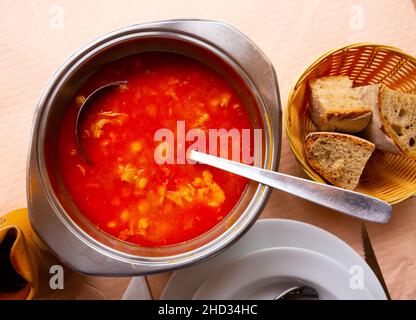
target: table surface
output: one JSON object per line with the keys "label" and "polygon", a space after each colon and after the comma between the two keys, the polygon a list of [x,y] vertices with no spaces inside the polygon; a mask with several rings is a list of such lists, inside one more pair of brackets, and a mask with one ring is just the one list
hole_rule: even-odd
{"label": "table surface", "polygon": [[[416,56],[416,43],[413,32],[416,28],[416,0],[333,1],[329,0],[287,1],[245,0],[243,5],[239,0],[163,1],[159,0],[103,1],[35,1],[31,2],[3,0],[0,4],[0,142],[0,215],[16,208],[26,206],[25,169],[31,123],[36,104],[47,81],[57,67],[75,50],[98,36],[123,26],[148,21],[175,18],[200,18],[220,20],[230,23],[247,35],[261,48],[274,64],[278,76],[283,106],[291,84],[305,67],[316,57],[333,48],[354,42],[371,42],[396,46]],[[416,198],[394,206],[393,217],[387,225],[368,224],[367,228],[392,298],[416,298]],[[300,220],[326,229],[345,241],[361,254],[360,229],[361,222],[278,191],[274,191],[261,217],[286,218]],[[128,279],[106,278],[88,278],[91,282],[103,292],[107,298],[119,298]],[[280,164],[280,171],[291,175],[304,176],[291,153],[284,136]],[[169,274],[165,273],[148,277],[153,296],[158,299]]]}

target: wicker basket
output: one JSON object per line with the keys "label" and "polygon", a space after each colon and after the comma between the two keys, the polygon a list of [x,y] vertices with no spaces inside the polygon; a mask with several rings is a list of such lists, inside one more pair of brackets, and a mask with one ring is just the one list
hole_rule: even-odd
{"label": "wicker basket", "polygon": [[[369,84],[382,83],[393,89],[399,89],[405,92],[416,92],[416,58],[409,55],[398,49],[393,47],[370,44],[354,44],[326,53],[305,70],[290,90],[284,119],[286,131],[292,151],[307,175],[312,179],[319,182],[325,182],[321,176],[312,169],[306,157],[304,147],[304,140],[307,134],[318,130],[310,118],[309,110],[309,93],[308,80],[324,76],[343,75],[349,76],[356,86]],[[392,204],[400,202],[416,194],[416,161],[408,160],[402,157],[376,150],[370,159],[362,175],[357,191],[382,199]]]}

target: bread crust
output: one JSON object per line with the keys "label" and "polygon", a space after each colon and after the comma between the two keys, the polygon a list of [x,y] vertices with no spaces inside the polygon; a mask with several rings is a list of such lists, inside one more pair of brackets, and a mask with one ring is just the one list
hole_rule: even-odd
{"label": "bread crust", "polygon": [[330,76],[309,80],[309,87],[311,88],[310,101],[311,107],[310,109],[311,117],[320,131],[332,131],[350,133],[356,133],[361,131],[368,125],[371,120],[371,106],[363,103],[361,105],[351,106],[345,109],[340,108],[333,110],[325,110],[325,106],[322,105],[318,98],[313,92],[317,82],[324,82],[332,79],[335,82],[344,80],[345,89],[354,90],[352,83],[347,76]]}
{"label": "bread crust", "polygon": [[342,133],[330,132],[314,132],[310,133],[306,136],[305,141],[306,146],[309,146],[318,139],[322,137],[333,138],[347,140],[351,141],[355,144],[363,147],[370,151],[374,151],[375,149],[375,145],[371,142],[365,139],[352,135]]}
{"label": "bread crust", "polygon": [[320,167],[318,163],[312,155],[310,151],[312,149],[312,145],[319,139],[324,137],[328,138],[341,139],[350,141],[357,145],[362,147],[369,151],[370,153],[374,152],[375,148],[374,144],[366,140],[353,135],[346,134],[333,132],[312,132],[307,135],[305,139],[305,152],[308,160],[314,170],[322,177],[326,180],[338,187],[343,187],[335,181],[328,180],[326,177],[327,175],[325,171]]}
{"label": "bread crust", "polygon": [[[403,148],[400,142],[397,138],[393,131],[393,130],[390,125],[387,121],[383,116],[382,105],[382,99],[379,98],[378,101],[377,106],[377,110],[378,118],[381,124],[380,129],[389,139],[394,144],[395,148],[393,148],[393,153],[395,153],[411,159],[416,161],[416,155],[413,155]],[[388,90],[392,90],[385,86],[386,85],[381,85],[379,96],[380,97],[384,92]]]}

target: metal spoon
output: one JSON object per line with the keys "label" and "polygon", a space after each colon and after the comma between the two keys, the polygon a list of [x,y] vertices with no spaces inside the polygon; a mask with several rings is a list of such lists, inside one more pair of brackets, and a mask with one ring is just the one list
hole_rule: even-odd
{"label": "metal spoon", "polygon": [[274,296],[273,300],[319,300],[319,293],[313,288],[306,286],[294,286],[280,293],[275,297]]}
{"label": "metal spoon", "polygon": [[77,147],[81,155],[86,161],[88,164],[92,165],[91,161],[87,155],[80,141],[79,132],[79,128],[81,121],[82,117],[85,113],[85,112],[91,104],[92,101],[105,92],[109,90],[114,89],[123,85],[126,85],[127,81],[116,81],[109,83],[102,86],[93,91],[85,100],[82,104],[79,110],[76,118],[75,129],[75,139]]}
{"label": "metal spoon", "polygon": [[351,216],[368,221],[383,223],[388,222],[391,216],[392,208],[390,204],[376,198],[356,192],[288,175],[232,161],[192,150],[188,156],[189,159],[215,167],[247,178],[305,199],[318,204]]}

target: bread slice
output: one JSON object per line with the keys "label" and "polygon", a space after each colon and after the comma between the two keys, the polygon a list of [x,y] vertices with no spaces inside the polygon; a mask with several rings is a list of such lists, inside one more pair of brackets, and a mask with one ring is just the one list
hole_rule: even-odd
{"label": "bread slice", "polygon": [[352,190],[356,188],[359,183],[360,177],[367,162],[375,148],[374,144],[358,137],[352,135],[330,132],[315,132],[307,135],[305,142],[305,149],[308,160],[313,169],[329,182],[336,186]]}
{"label": "bread slice", "polygon": [[378,148],[384,151],[390,152],[402,155],[410,159],[416,160],[416,95],[394,90],[382,85],[378,97],[378,101],[372,101],[372,107],[374,115],[370,124],[363,133],[364,137],[375,143]]}
{"label": "bread slice", "polygon": [[360,92],[353,87],[353,82],[346,76],[330,76],[311,80],[309,83],[311,91],[311,115],[312,119],[320,131],[333,131],[351,133],[356,133],[361,131],[367,126],[371,119],[371,106],[363,102],[360,96]]}

